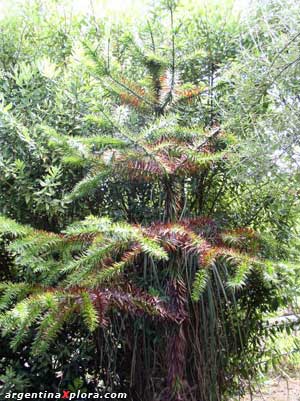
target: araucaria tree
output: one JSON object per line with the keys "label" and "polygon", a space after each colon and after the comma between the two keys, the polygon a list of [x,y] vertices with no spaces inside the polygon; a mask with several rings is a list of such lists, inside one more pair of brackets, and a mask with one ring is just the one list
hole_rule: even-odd
{"label": "araucaria tree", "polygon": [[[84,41],[85,65],[79,67],[91,93],[86,105],[83,100],[81,114],[89,107],[89,115],[84,118],[87,132],[78,132],[76,124],[68,128],[55,116],[43,123],[36,117],[32,139],[26,130],[20,138],[26,144],[29,157],[54,162],[43,179],[38,177],[40,165],[35,161],[34,177],[42,181],[38,196],[50,198],[50,217],[43,228],[44,210],[36,224],[23,225],[3,215],[0,220],[0,229],[10,270],[1,286],[1,325],[4,337],[21,360],[23,372],[33,371],[45,354],[52,355],[43,368],[46,376],[40,378],[40,387],[50,376],[52,389],[72,384],[97,391],[122,389],[128,392],[130,399],[142,401],[214,401],[243,390],[248,379],[255,375],[262,352],[262,340],[268,329],[263,320],[264,313],[277,309],[276,279],[264,239],[251,227],[240,227],[226,214],[227,186],[234,185],[228,181],[233,158],[237,158],[237,139],[223,128],[219,109],[218,73],[227,59],[234,60],[236,33],[233,28],[227,34],[219,20],[214,21],[221,30],[207,35],[206,51],[201,55],[192,42],[185,43],[184,38],[190,28],[176,20],[176,3],[168,0],[159,13],[167,13],[168,26],[155,15],[143,28],[137,42],[135,35],[114,26],[107,37],[104,27],[94,26]],[[71,178],[64,185],[62,196],[55,193],[64,175]],[[200,21],[198,31],[211,28]],[[6,184],[9,192],[11,178],[7,172]],[[45,207],[36,199],[34,208]],[[11,119],[9,127],[13,130],[15,121]],[[27,212],[39,214],[38,208]]]}

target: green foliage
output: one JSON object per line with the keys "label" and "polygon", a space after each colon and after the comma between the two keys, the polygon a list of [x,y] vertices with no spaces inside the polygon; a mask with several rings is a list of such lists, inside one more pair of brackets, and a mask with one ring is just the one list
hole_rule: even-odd
{"label": "green foliage", "polygon": [[2,235],[9,234],[13,235],[15,237],[23,236],[32,232],[32,228],[24,226],[20,224],[19,224],[11,219],[2,216],[0,217],[1,233]]}
{"label": "green foliage", "polygon": [[[118,330],[113,321],[121,312],[124,319],[135,318],[142,314],[145,319],[163,321],[166,328],[175,324],[180,326],[186,318],[186,312],[177,306],[173,308],[171,299],[183,293],[184,302],[194,301],[196,312],[200,306],[202,319],[215,319],[215,313],[229,313],[228,322],[232,336],[239,336],[241,331],[245,337],[240,347],[247,349],[247,343],[252,344],[251,333],[261,329],[254,323],[262,319],[262,310],[271,311],[276,308],[270,303],[277,295],[275,290],[276,274],[264,278],[265,263],[241,251],[245,245],[249,248],[249,240],[254,234],[252,230],[225,231],[215,228],[214,235],[209,230],[215,225],[209,218],[187,219],[173,223],[158,223],[147,227],[119,222],[114,223],[110,219],[91,216],[82,221],[71,225],[61,234],[33,230],[24,235],[25,230],[18,228],[22,236],[12,241],[8,248],[13,253],[20,273],[26,267],[23,273],[24,283],[5,283],[1,285],[3,294],[1,301],[3,312],[0,319],[3,336],[11,336],[10,345],[17,352],[28,339],[32,330],[35,334],[31,346],[31,356],[36,357],[48,352],[59,337],[70,325],[75,314],[80,314],[82,322],[91,333],[98,331],[100,326],[105,336],[107,326],[112,330]],[[252,300],[255,306],[251,330],[244,333],[242,327],[245,311],[249,309],[247,294],[253,289],[252,279],[263,288],[262,293]],[[231,369],[235,367],[221,357],[211,369],[226,368]],[[240,237],[230,249],[219,238],[236,238]],[[212,322],[210,337],[222,335],[216,325]],[[12,232],[7,231],[7,217],[3,226],[4,234],[10,235],[16,231],[12,220]],[[200,341],[199,337],[194,338],[192,332],[188,336],[191,347]],[[197,364],[197,353],[194,349],[193,369],[202,369]],[[229,354],[238,352],[239,358],[244,356],[234,347],[226,349]],[[179,288],[172,294],[169,289],[174,281]],[[192,322],[197,317],[189,311]],[[190,294],[186,289],[186,285],[192,288]],[[199,330],[205,330],[201,321]],[[228,330],[226,317],[224,330]],[[256,234],[255,245],[260,241]],[[224,391],[220,385],[217,391]],[[210,309],[212,316],[206,315]],[[217,237],[219,245],[215,245]]]}
{"label": "green foliage", "polygon": [[82,304],[81,308],[82,310],[81,312],[83,316],[84,321],[87,327],[91,332],[95,331],[99,324],[99,320],[97,311],[94,306],[92,301],[91,300],[88,292],[86,293],[82,293]]}
{"label": "green foliage", "polygon": [[26,391],[30,386],[30,381],[25,375],[20,373],[16,373],[12,368],[7,368],[4,374],[0,376],[0,379],[2,383],[1,390],[0,394],[4,397],[9,391],[20,392],[26,392]]}
{"label": "green foliage", "polygon": [[[22,8],[22,14],[1,19],[0,70],[0,190],[1,284],[1,357],[2,390],[85,388],[91,391],[125,389],[132,399],[199,400],[218,400],[244,390],[244,384],[259,372],[262,355],[262,341],[272,333],[265,325],[266,316],[291,301],[297,270],[287,260],[290,255],[298,255],[297,246],[289,248],[298,209],[297,132],[299,78],[297,16],[290,1],[286,0],[287,8],[274,1],[260,2],[243,21],[231,8],[231,2],[203,7],[188,2],[162,1],[145,18],[115,22],[86,15],[61,16],[56,2],[33,2]],[[285,11],[290,7],[288,23],[284,23]]]}
{"label": "green foliage", "polygon": [[193,301],[199,301],[201,295],[204,291],[205,290],[208,278],[208,271],[205,269],[201,269],[196,273],[193,285],[193,289],[192,296]]}

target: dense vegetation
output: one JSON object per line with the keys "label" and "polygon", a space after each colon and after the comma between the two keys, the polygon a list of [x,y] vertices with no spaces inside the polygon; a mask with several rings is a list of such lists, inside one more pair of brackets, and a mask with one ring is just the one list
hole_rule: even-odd
{"label": "dense vegetation", "polygon": [[297,5],[288,0],[259,2],[241,18],[229,4],[202,7],[170,0],[164,0],[138,21],[125,17],[120,22],[87,14],[69,15],[60,12],[56,2],[36,1],[0,21],[0,109],[0,194],[1,272],[0,324],[2,329],[0,368],[3,394],[7,391],[77,389],[127,391],[132,400],[182,400],[215,401],[243,393],[250,380],[256,376],[269,352],[264,339],[276,335],[276,329],[267,325],[267,317],[297,297],[297,269],[293,264],[298,254],[295,232],[298,212],[299,43]]}

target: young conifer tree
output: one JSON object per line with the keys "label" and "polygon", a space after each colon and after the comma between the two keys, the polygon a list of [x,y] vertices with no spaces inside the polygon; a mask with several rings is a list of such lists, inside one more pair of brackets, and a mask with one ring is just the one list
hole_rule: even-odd
{"label": "young conifer tree", "polygon": [[0,218],[1,235],[9,240],[8,252],[14,256],[21,280],[1,284],[1,325],[4,333],[12,335],[11,346],[16,350],[22,347],[30,327],[37,333],[30,349],[34,356],[50,351],[56,338],[66,331],[75,316],[79,316],[89,330],[95,334],[95,352],[100,360],[95,380],[107,389],[124,388],[133,399],[147,401],[220,400],[236,383],[254,373],[252,356],[261,353],[257,336],[265,333],[261,315],[274,307],[274,284],[271,279],[272,265],[261,257],[261,238],[250,227],[234,228],[234,222],[224,225],[217,215],[214,220],[214,207],[219,191],[209,192],[212,185],[219,186],[218,172],[226,169],[227,161],[235,151],[233,137],[225,132],[212,115],[209,124],[199,126],[187,121],[189,110],[197,111],[200,97],[211,113],[211,96],[206,86],[182,81],[179,54],[176,44],[175,2],[167,2],[165,6],[169,14],[170,48],[161,50],[149,22],[147,34],[151,40],[149,46],[137,44],[133,36],[127,37],[125,58],[131,55],[132,65],[128,67],[111,39],[103,52],[90,43],[85,45],[91,75],[102,89],[103,100],[94,116],[105,121],[105,128],[96,136],[67,136],[45,128],[51,146],[64,153],[64,163],[86,169],[87,175],[66,198],[66,202],[91,202],[101,194],[102,203],[98,205],[99,215],[91,215],[70,225],[61,233],[48,232],[21,225],[5,217]]}

